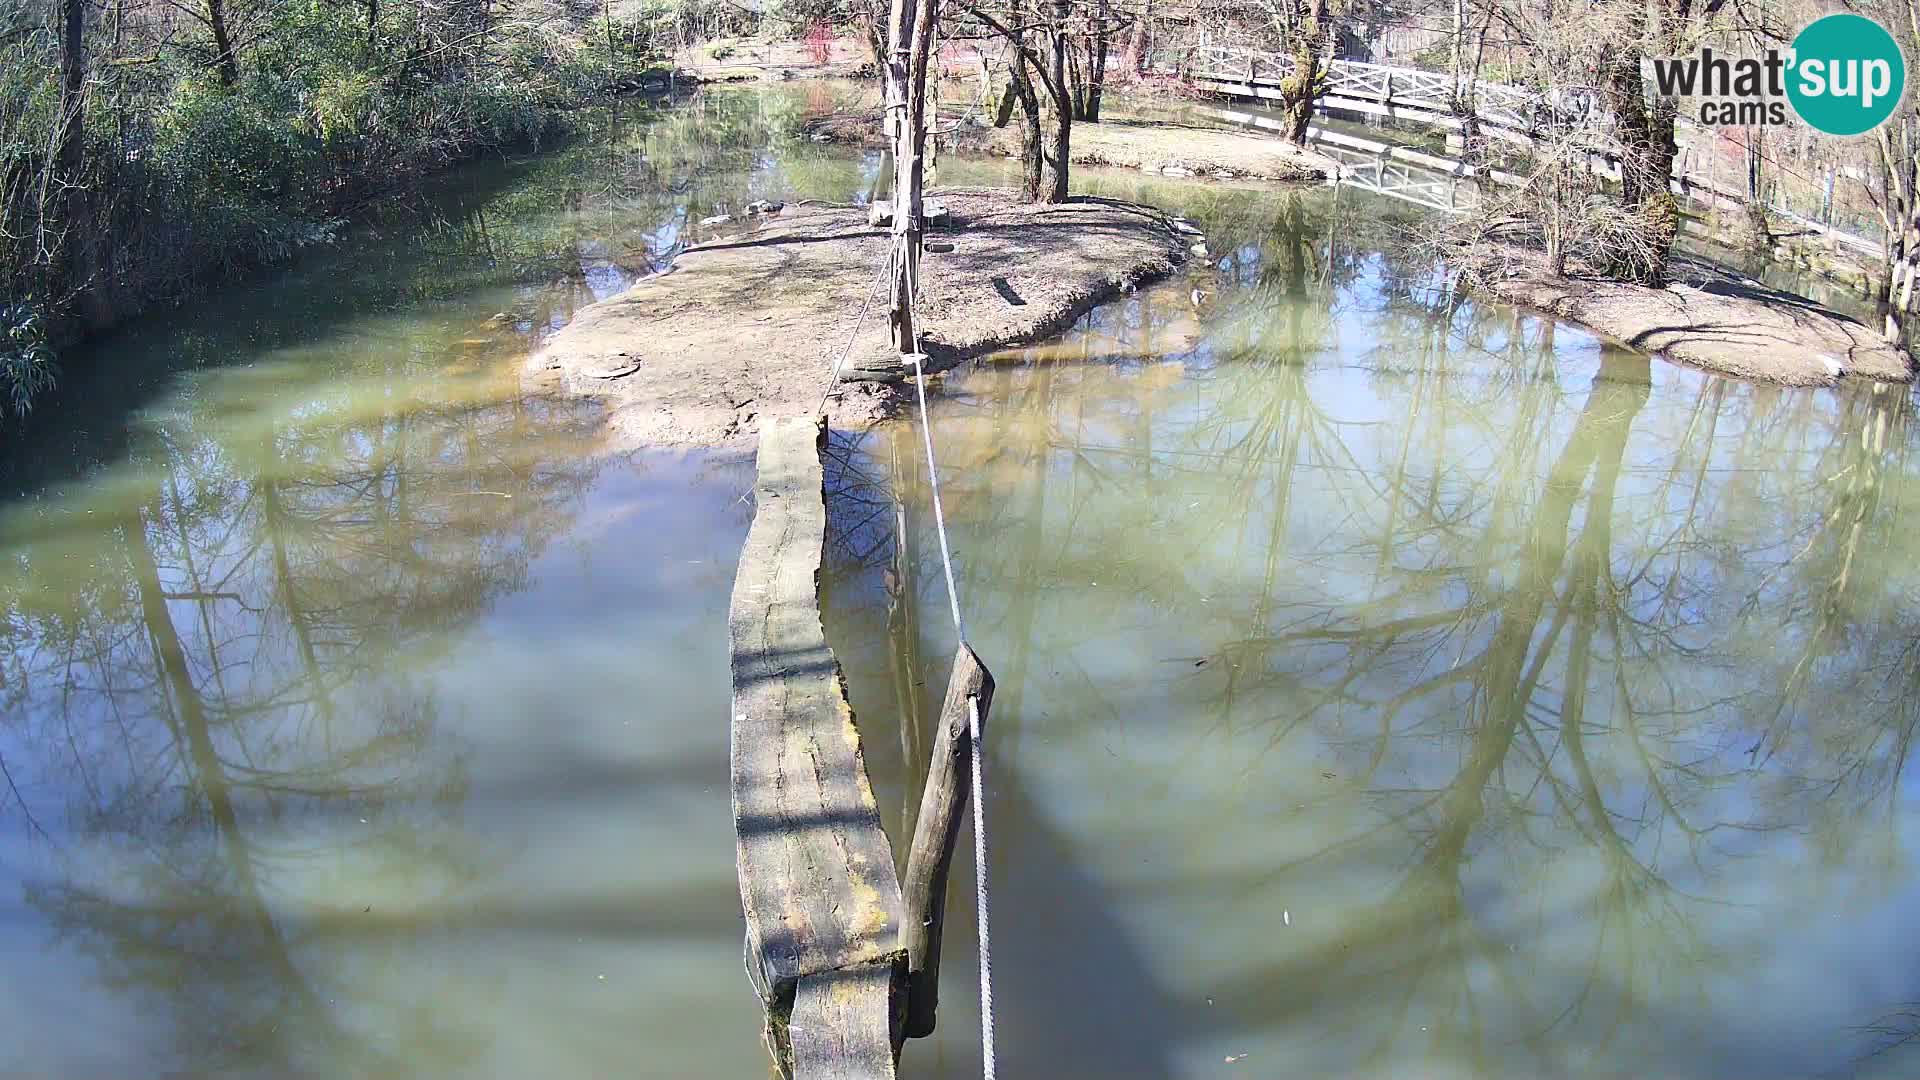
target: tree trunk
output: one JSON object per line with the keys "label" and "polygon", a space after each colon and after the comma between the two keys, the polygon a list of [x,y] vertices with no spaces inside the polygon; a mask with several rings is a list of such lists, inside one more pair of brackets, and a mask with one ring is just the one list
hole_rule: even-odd
{"label": "tree trunk", "polygon": [[880,16],[876,13],[869,13],[860,23],[862,34],[872,57],[876,72],[884,74],[887,66],[886,39],[881,30]]}
{"label": "tree trunk", "polygon": [[1670,191],[1676,145],[1677,102],[1670,98],[1657,99],[1649,109],[1644,97],[1640,50],[1638,46],[1609,50],[1602,64],[1604,93],[1615,121],[1620,143],[1621,196],[1623,204],[1637,219],[1636,255],[1605,268],[1611,275],[1651,287],[1664,287],[1671,248],[1678,231],[1679,208]]}
{"label": "tree trunk", "polygon": [[216,51],[216,64],[219,78],[222,86],[233,87],[239,80],[239,71],[230,33],[227,24],[223,0],[206,0],[207,20],[215,39]]}
{"label": "tree trunk", "polygon": [[[995,112],[992,123],[995,128],[1004,128],[1010,123],[1014,110],[1020,101],[1011,82],[1008,88],[1000,95],[995,104]],[[1015,64],[1023,63],[1016,59]]]}
{"label": "tree trunk", "polygon": [[1103,20],[1095,38],[1083,119],[1095,123],[1099,122],[1101,110],[1109,48]]}
{"label": "tree trunk", "polygon": [[911,261],[913,170],[909,116],[911,97],[909,87],[912,31],[918,0],[892,0],[889,22],[888,47],[883,66],[885,85],[885,127],[893,153],[892,199],[894,240],[890,257],[889,322],[891,340],[900,354],[912,353],[916,337],[911,308],[914,268]]}
{"label": "tree trunk", "polygon": [[1044,200],[1049,203],[1064,203],[1068,198],[1072,117],[1071,110],[1066,101],[1056,99],[1054,114],[1055,121],[1050,148],[1046,156],[1048,171]]}
{"label": "tree trunk", "polygon": [[1913,345],[1916,340],[1916,292],[1920,290],[1920,283],[1915,280],[1920,274],[1920,251],[1915,250],[1920,241],[1920,212],[1903,199],[1895,211],[1904,215],[1908,223],[1904,228],[1898,226],[1888,229],[1885,247],[1885,270],[1879,277],[1875,293],[1876,307],[1882,318],[1882,334],[1890,341],[1903,346]]}
{"label": "tree trunk", "polygon": [[1071,88],[1070,93],[1073,117],[1078,120],[1085,120],[1087,87],[1084,67],[1082,63],[1079,49],[1069,42],[1066,52],[1068,81]]}
{"label": "tree trunk", "polygon": [[1882,219],[1885,231],[1882,270],[1876,283],[1875,298],[1885,338],[1905,346],[1915,341],[1914,314],[1916,259],[1920,254],[1920,188],[1920,106],[1907,114],[1882,126],[1877,136],[1885,202]]}
{"label": "tree trunk", "polygon": [[1045,200],[1050,203],[1062,203],[1067,200],[1070,165],[1071,128],[1073,120],[1072,100],[1067,82],[1066,57],[1069,46],[1067,26],[1071,13],[1071,0],[1055,0],[1053,25],[1049,32],[1051,48],[1051,72],[1045,80],[1054,104],[1054,127],[1051,150],[1048,160],[1049,174]]}
{"label": "tree trunk", "polygon": [[912,301],[917,290],[923,214],[926,76],[935,21],[935,0],[894,0],[891,12],[886,73],[888,114],[894,154],[892,280],[889,310],[890,335],[897,350],[904,355],[917,351],[917,332],[912,315]]}
{"label": "tree trunk", "polygon": [[86,59],[84,33],[85,0],[62,0],[62,34],[60,58],[62,79],[59,103],[60,132],[56,157],[59,180],[68,192],[80,190],[84,143],[84,103],[86,84]]}
{"label": "tree trunk", "polygon": [[1296,34],[1293,53],[1294,71],[1282,83],[1281,109],[1286,123],[1285,137],[1296,146],[1306,146],[1313,108],[1318,92],[1320,55],[1325,47],[1330,14],[1327,0],[1308,0],[1305,17]]}
{"label": "tree trunk", "polygon": [[1023,119],[1023,131],[1021,156],[1023,193],[1029,201],[1038,202],[1042,199],[1041,107],[1028,68],[1024,49],[1017,44],[1013,51],[1011,96],[1018,101]]}
{"label": "tree trunk", "polygon": [[50,229],[56,216],[60,236],[50,249],[59,253],[56,287],[79,295],[82,315],[91,325],[104,325],[110,303],[100,291],[103,283],[97,281],[102,241],[95,226],[93,193],[85,175],[86,50],[85,37],[86,0],[62,0],[61,21],[59,132],[54,167],[50,172],[60,192],[54,199],[43,185],[39,211],[42,231]]}
{"label": "tree trunk", "polygon": [[1764,157],[1764,128],[1750,127],[1745,130],[1746,154],[1743,217],[1738,236],[1738,246],[1755,251],[1766,251],[1772,247],[1772,236],[1767,215],[1762,164]]}
{"label": "tree trunk", "polygon": [[1137,76],[1145,73],[1148,65],[1148,53],[1150,46],[1148,26],[1151,17],[1152,0],[1146,0],[1137,15],[1130,38],[1127,59],[1133,73]]}

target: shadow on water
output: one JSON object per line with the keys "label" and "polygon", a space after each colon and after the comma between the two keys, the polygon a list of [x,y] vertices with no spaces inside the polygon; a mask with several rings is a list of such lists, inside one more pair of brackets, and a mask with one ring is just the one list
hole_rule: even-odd
{"label": "shadow on water", "polygon": [[[1199,1018],[1163,991],[1125,926],[1115,919],[1100,879],[1080,863],[1075,843],[1056,829],[1029,793],[1018,769],[994,770],[990,757],[988,802],[993,831],[994,938],[997,1048],[1000,1059],[1037,1074],[1159,1078],[1177,1075],[1166,1054]],[[892,500],[876,483],[858,443],[835,433],[829,484],[833,520],[823,583],[823,617],[843,665],[888,835],[904,861],[930,751],[927,739],[950,666],[951,631],[943,600],[911,605],[899,590],[900,568]],[[934,1038],[908,1042],[902,1054],[902,1077],[976,1077],[980,1070],[977,944],[970,842],[964,829],[950,889],[938,1032]],[[910,673],[893,652],[905,624],[937,618],[930,642],[914,642],[913,657],[938,647],[941,660],[918,662]],[[1024,726],[1018,695],[1002,695],[989,721],[997,737]]]}

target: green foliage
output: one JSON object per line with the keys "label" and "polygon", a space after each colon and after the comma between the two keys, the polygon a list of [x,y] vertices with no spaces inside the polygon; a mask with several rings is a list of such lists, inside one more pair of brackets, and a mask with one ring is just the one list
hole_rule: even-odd
{"label": "green foliage", "polygon": [[45,324],[37,308],[28,301],[0,306],[0,393],[6,394],[0,412],[10,409],[15,416],[24,416],[31,410],[33,397],[52,388],[55,382],[54,354],[47,340]]}
{"label": "green foliage", "polygon": [[[89,20],[86,91],[76,155],[61,157],[60,5],[0,0],[0,304],[14,330],[31,325],[31,349],[10,338],[0,375],[0,407],[10,396],[16,411],[52,378],[48,342],[69,340],[82,323],[97,326],[154,301],[176,299],[205,284],[281,261],[337,237],[344,218],[374,196],[459,160],[488,152],[536,145],[561,133],[572,108],[651,77],[674,17],[668,7],[648,8],[608,24],[604,8],[553,0],[491,0],[486,5],[415,0],[293,0],[269,6],[227,0],[237,77],[228,84],[216,64],[206,0],[182,0],[198,22],[124,20]],[[9,300],[29,295],[42,299],[31,307]]]}
{"label": "green foliage", "polygon": [[322,158],[322,141],[298,122],[297,101],[281,87],[254,79],[237,93],[202,80],[183,80],[175,95],[156,119],[151,161],[169,180],[198,182],[211,196],[228,198],[275,197],[289,192],[301,176],[309,175]]}

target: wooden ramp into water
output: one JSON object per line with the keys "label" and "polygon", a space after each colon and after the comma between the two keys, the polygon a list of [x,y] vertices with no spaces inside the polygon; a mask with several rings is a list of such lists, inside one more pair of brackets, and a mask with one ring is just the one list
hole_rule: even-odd
{"label": "wooden ramp into water", "polygon": [[733,682],[731,771],[738,877],[746,924],[745,963],[766,1011],[765,1041],[783,1075],[796,1080],[891,1080],[902,1041],[934,1032],[947,881],[972,778],[973,721],[983,728],[995,690],[991,674],[965,642],[957,646],[904,873],[904,893],[864,764],[862,744],[837,662],[823,635],[817,590],[826,526],[821,453],[827,429],[820,417],[770,420],[760,435],[755,517],[740,559],[729,616]]}
{"label": "wooden ramp into water", "polygon": [[739,883],[746,924],[746,961],[767,1006],[767,1043],[783,1073],[803,1079],[892,1077],[905,1007],[906,951],[901,934],[902,900],[891,847],[881,825],[839,666],[823,635],[816,587],[826,527],[820,447],[826,431],[815,417],[775,419],[760,434],[755,517],[741,557],[729,614],[733,685],[731,770]]}

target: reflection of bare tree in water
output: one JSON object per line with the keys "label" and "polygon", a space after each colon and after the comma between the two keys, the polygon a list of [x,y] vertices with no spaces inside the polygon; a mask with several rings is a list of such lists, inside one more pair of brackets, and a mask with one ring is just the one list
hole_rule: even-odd
{"label": "reflection of bare tree in water", "polygon": [[[1190,306],[1183,290],[1156,290],[1109,309],[1069,342],[963,380],[938,406],[943,473],[972,631],[996,666],[996,754],[1017,762],[1043,708],[1050,754],[1069,741],[1095,776],[1129,729],[1177,726],[1146,774],[1129,777],[1129,828],[1150,834],[1171,774],[1204,759],[1259,804],[1295,805],[1310,843],[1244,872],[1246,821],[1179,837],[1235,869],[1203,883],[1153,879],[1152,890],[1230,896],[1232,934],[1258,937],[1265,904],[1355,874],[1371,882],[1361,895],[1339,890],[1341,931],[1256,942],[1262,960],[1218,998],[1272,1003],[1267,1022],[1312,1032],[1323,1070],[1390,1076],[1434,1047],[1481,1076],[1667,1053],[1679,1076],[1708,1056],[1646,1041],[1715,1018],[1727,978],[1793,935],[1776,926],[1751,936],[1725,915],[1762,864],[1784,881],[1801,858],[1849,871],[1806,875],[1808,889],[1860,888],[1870,901],[1912,880],[1897,838],[1901,783],[1920,702],[1920,639],[1902,601],[1916,584],[1899,530],[1909,479],[1910,407],[1900,392],[1792,393],[1663,371],[1658,395],[1649,360],[1441,290],[1421,292],[1407,259],[1339,250],[1346,233],[1306,199],[1295,213],[1277,199],[1268,234],[1246,242],[1208,221],[1222,254],[1207,272],[1211,318],[1199,343],[1173,332],[1175,366],[1079,363],[1081,356],[1133,356]],[[937,666],[949,643],[914,614],[943,607],[934,555],[928,537],[907,535],[906,552],[886,549],[894,654]],[[869,445],[861,453],[923,512],[922,482]],[[1372,304],[1368,348],[1342,351],[1340,311]],[[1317,794],[1296,794],[1298,761],[1332,758]],[[854,701],[908,698],[914,681],[895,670],[886,693]],[[1002,853],[1017,864],[1023,844],[1015,828]]]}
{"label": "reflection of bare tree in water", "polygon": [[[90,534],[96,552],[67,605],[25,606],[0,644],[19,691],[11,744],[31,759],[26,798],[50,831],[56,875],[29,885],[29,898],[54,927],[97,957],[108,986],[161,999],[177,1021],[177,1054],[197,1070],[260,1069],[279,1075],[409,1075],[423,1051],[447,1065],[485,1050],[485,1033],[446,1027],[448,1012],[386,995],[430,990],[431,979],[384,980],[386,933],[420,931],[453,914],[503,856],[466,847],[447,823],[461,811],[468,783],[464,753],[442,732],[431,673],[449,635],[525,580],[528,565],[563,528],[598,466],[554,450],[595,430],[591,413],[511,395],[499,404],[461,402],[418,400],[388,410],[326,409],[227,447],[185,428],[154,442],[158,490],[132,493],[112,527]],[[354,882],[404,882],[409,911],[374,911]],[[58,558],[75,537],[57,534],[21,553],[23,564]]]}
{"label": "reflection of bare tree in water", "polygon": [[[1521,577],[1498,607],[1498,627],[1480,661],[1466,721],[1473,733],[1468,762],[1436,805],[1437,828],[1431,836],[1421,870],[1433,882],[1445,881],[1449,922],[1497,972],[1509,994],[1517,982],[1496,949],[1474,930],[1458,877],[1469,834],[1480,819],[1492,780],[1522,731],[1531,745],[1538,746],[1528,713],[1549,656],[1569,621],[1573,624],[1556,727],[1574,778],[1566,785],[1550,768],[1540,771],[1553,790],[1555,816],[1602,853],[1610,886],[1595,897],[1590,917],[1631,937],[1649,912],[1645,901],[1665,888],[1658,874],[1641,863],[1619,836],[1585,750],[1584,733],[1596,628],[1608,596],[1614,497],[1629,429],[1649,394],[1647,358],[1609,352],[1567,442],[1547,476],[1541,503],[1535,509]],[[1575,503],[1588,485],[1582,532],[1569,553],[1568,532]],[[1550,599],[1557,609],[1536,650],[1533,643]],[[1472,1044],[1476,1059],[1491,1054],[1481,1031]],[[1562,1018],[1576,1024],[1587,1001],[1585,990],[1577,1006]],[[1650,943],[1687,948],[1681,941]],[[1547,1037],[1542,1027],[1530,1033],[1533,1038]],[[1555,588],[1564,566],[1566,584]]]}
{"label": "reflection of bare tree in water", "polygon": [[[1327,740],[1351,760],[1350,790],[1379,806],[1378,825],[1273,870],[1267,883],[1309,876],[1383,844],[1410,861],[1395,885],[1350,918],[1365,934],[1288,956],[1222,997],[1259,998],[1270,985],[1312,982],[1316,1029],[1345,1032],[1366,1061],[1389,1072],[1410,1041],[1436,1040],[1489,1074],[1521,1054],[1548,1071],[1575,1045],[1600,1052],[1741,962],[1704,931],[1719,910],[1711,880],[1733,857],[1773,831],[1822,822],[1854,839],[1871,835],[1814,796],[1812,776],[1856,784],[1891,806],[1911,731],[1912,706],[1859,729],[1803,731],[1792,762],[1751,759],[1737,735],[1757,696],[1799,726],[1815,714],[1786,662],[1777,676],[1730,676],[1754,662],[1738,620],[1742,583],[1814,601],[1793,627],[1828,643],[1793,655],[1833,656],[1832,641],[1859,641],[1851,672],[1810,671],[1819,693],[1858,695],[1871,676],[1891,710],[1913,678],[1896,667],[1916,651],[1861,557],[1897,519],[1885,501],[1903,470],[1902,408],[1849,402],[1835,419],[1753,409],[1735,441],[1705,414],[1724,407],[1722,383],[1704,382],[1691,411],[1646,417],[1651,378],[1647,358],[1607,349],[1582,403],[1568,416],[1549,327],[1469,312],[1473,338],[1513,361],[1512,373],[1467,380],[1445,377],[1462,331],[1430,330],[1403,379],[1382,385],[1414,404],[1404,424],[1380,435],[1340,420],[1316,403],[1312,361],[1245,359],[1235,374],[1263,371],[1259,394],[1229,395],[1143,433],[1158,397],[1140,393],[1123,425],[1108,403],[1046,388],[1076,369],[1037,369],[960,406],[1007,418],[990,427],[954,419],[963,455],[985,453],[990,474],[957,472],[951,484],[975,542],[962,544],[983,637],[1003,644],[1004,726],[1038,685],[1020,670],[1043,659],[1072,682],[1072,658],[1107,632],[1126,634],[1139,606],[1192,610],[1198,598],[1238,605],[1243,632],[1197,658],[1181,697],[1207,702],[1217,720],[1205,737]],[[1585,977],[1544,979],[1511,925],[1490,924],[1470,888],[1495,873],[1573,920],[1590,958],[1582,965],[1560,941],[1554,963]],[[1228,591],[1129,542],[1175,494],[1219,525],[1244,573]],[[1799,558],[1757,558],[1727,537],[1773,538],[1727,527],[1750,498],[1802,527]],[[1820,484],[1791,468],[1758,481],[1794,497],[1759,496],[1747,471],[1785,428],[1813,429]],[[1117,582],[1108,616],[1080,612],[1061,628],[1031,616],[1054,582]],[[1312,357],[1312,324],[1282,313],[1267,320],[1273,357]],[[1466,431],[1497,448],[1470,472],[1433,468],[1444,441]],[[1375,569],[1371,596],[1314,596],[1314,568],[1333,578],[1357,561]],[[1657,467],[1642,468],[1627,450],[1647,423],[1682,426]],[[1090,677],[1071,697],[1089,725],[1131,712]],[[1590,867],[1594,876],[1575,894],[1538,879],[1542,864]],[[1331,547],[1303,522],[1373,522],[1375,542],[1350,525]],[[1420,782],[1441,745],[1459,757],[1442,783]],[[1398,1002],[1397,1026],[1339,1002]],[[1330,472],[1344,477],[1303,504],[1302,484]],[[1263,773],[1258,754],[1243,764],[1250,781]]]}

